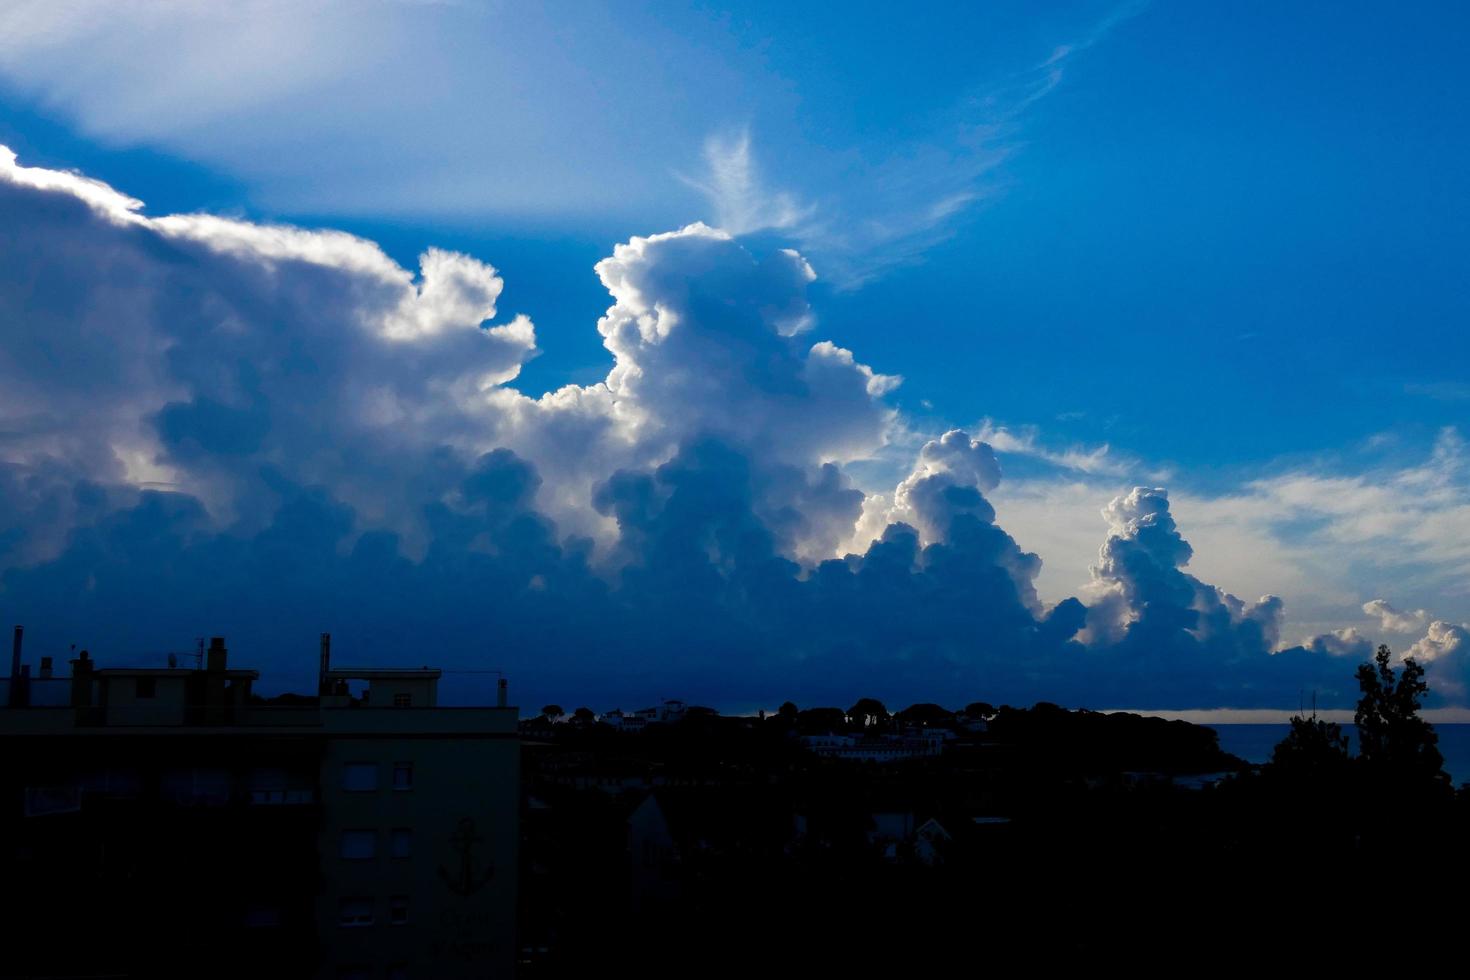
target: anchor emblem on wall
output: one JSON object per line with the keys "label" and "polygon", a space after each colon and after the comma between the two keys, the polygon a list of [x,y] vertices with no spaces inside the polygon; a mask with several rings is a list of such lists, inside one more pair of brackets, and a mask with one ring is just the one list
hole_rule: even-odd
{"label": "anchor emblem on wall", "polygon": [[441,864],[438,869],[439,874],[451,891],[462,896],[469,896],[483,889],[494,876],[494,862],[488,862],[483,870],[479,869],[475,853],[477,845],[483,843],[484,839],[477,831],[475,821],[467,816],[459,819],[457,829],[449,838],[450,843],[459,856],[457,872],[451,872]]}

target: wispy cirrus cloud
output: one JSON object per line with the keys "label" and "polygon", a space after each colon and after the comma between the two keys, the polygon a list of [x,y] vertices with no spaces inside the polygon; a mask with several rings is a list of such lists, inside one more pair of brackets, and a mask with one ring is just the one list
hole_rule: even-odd
{"label": "wispy cirrus cloud", "polygon": [[1470,401],[1470,383],[1455,381],[1437,381],[1433,382],[1411,382],[1404,386],[1405,393],[1429,398],[1437,401],[1448,402]]}
{"label": "wispy cirrus cloud", "polygon": [[704,195],[713,209],[715,225],[731,233],[740,235],[763,230],[785,230],[799,227],[813,219],[816,208],[811,204],[801,204],[791,193],[769,190],[752,152],[750,130],[742,129],[728,133],[711,135],[704,145],[705,174],[698,177],[678,175],[681,180]]}
{"label": "wispy cirrus cloud", "polygon": [[[660,221],[689,220],[693,196],[671,198],[666,163],[686,148],[701,121],[748,103],[735,94],[744,68],[704,38],[682,44],[654,10],[639,4],[580,4],[574,18],[535,6],[475,0],[439,4],[406,0],[270,0],[143,2],[128,0],[15,0],[0,5],[0,98],[25,104],[111,148],[148,147],[224,173],[248,189],[252,205],[284,213],[449,216],[659,213]],[[638,140],[628,139],[628,121],[637,120]],[[687,96],[670,105],[669,91]],[[638,64],[637,72],[607,67]]]}
{"label": "wispy cirrus cloud", "polygon": [[[683,224],[697,216],[697,194],[684,194],[676,173],[704,141],[705,173],[683,183],[709,198],[712,218],[736,233],[774,228],[815,256],[828,279],[855,286],[944,238],[951,221],[995,190],[985,177],[1021,143],[1021,118],[1060,84],[1070,64],[1139,9],[1126,5],[1027,68],[956,94],[920,139],[886,134],[865,144],[859,129],[833,125],[803,97],[802,67],[779,75],[736,39],[718,12],[697,10],[673,16],[659,5],[588,3],[569,19],[529,5],[352,0],[133,3],[102,0],[17,0],[0,6],[0,96],[25,100],[109,146],[155,148],[224,172],[249,190],[252,205],[287,213],[455,216],[637,215],[656,224]],[[766,158],[798,162],[774,180],[762,179],[757,163]],[[755,18],[761,31],[782,31],[781,17]]]}
{"label": "wispy cirrus cloud", "polygon": [[[708,220],[736,234],[775,230],[805,251],[837,288],[855,288],[897,265],[911,263],[953,232],[956,222],[1005,185],[997,169],[1024,144],[1027,116],[1063,83],[1071,66],[1143,7],[1127,3],[1023,68],[936,92],[911,133],[835,127],[802,97],[801,69],[779,76],[735,41],[717,15],[696,12],[673,23],[657,6],[586,4],[568,21],[531,6],[353,0],[130,3],[89,0],[17,0],[0,6],[0,95],[30,102],[108,146],[156,148],[223,172],[246,188],[251,205],[279,213],[397,215],[463,220],[472,214],[521,218],[635,214],[657,225],[687,224],[705,198]],[[702,145],[703,169],[696,175],[687,161]]]}
{"label": "wispy cirrus cloud", "polygon": [[952,224],[976,205],[1001,190],[1003,183],[996,170],[1024,145],[1025,116],[1062,84],[1071,63],[1148,5],[1143,1],[1120,5],[1077,39],[1056,46],[1046,57],[1011,75],[979,84],[936,118],[924,138],[903,140],[886,139],[881,145],[863,149],[862,157],[874,161],[855,184],[840,192],[824,188],[801,192],[769,181],[761,172],[749,126],[710,136],[704,144],[705,175],[680,179],[705,195],[716,222],[736,234],[778,230],[797,240],[840,288],[855,288],[895,266],[909,263],[952,233]]}
{"label": "wispy cirrus cloud", "polygon": [[999,451],[1029,457],[1063,470],[1089,475],[1145,478],[1154,482],[1167,482],[1173,474],[1166,468],[1147,467],[1140,459],[1116,452],[1108,443],[1090,447],[1073,445],[1059,448],[1045,444],[1039,429],[1034,426],[1009,427],[985,418],[977,427],[981,437]]}

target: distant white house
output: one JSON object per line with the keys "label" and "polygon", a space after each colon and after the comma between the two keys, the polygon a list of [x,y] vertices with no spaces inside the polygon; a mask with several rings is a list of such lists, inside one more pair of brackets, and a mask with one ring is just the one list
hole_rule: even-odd
{"label": "distant white house", "polygon": [[869,843],[879,848],[884,859],[888,861],[912,860],[930,867],[942,861],[944,849],[954,838],[935,817],[919,823],[913,810],[875,811],[870,817],[872,825],[867,834]]}
{"label": "distant white house", "polygon": [[654,723],[672,723],[681,720],[687,714],[687,705],[680,700],[670,699],[655,707],[649,707],[628,712],[617,709],[604,713],[600,718],[601,722],[621,731],[637,732]]}
{"label": "distant white house", "polygon": [[913,842],[913,854],[916,861],[931,867],[943,860],[943,851],[953,838],[936,818],[930,818],[915,831]]}
{"label": "distant white house", "polygon": [[971,734],[981,734],[987,732],[989,726],[987,720],[981,717],[962,713],[956,716],[955,724],[962,730]]}
{"label": "distant white house", "polygon": [[802,736],[802,742],[807,749],[820,756],[857,761],[870,761],[881,763],[941,755],[946,741],[954,736],[946,729],[925,728],[908,730],[900,734],[858,736],[832,733]]}
{"label": "distant white house", "polygon": [[599,722],[619,730],[631,730],[642,727],[644,721],[636,717],[636,715],[626,714],[620,709],[614,709],[603,714],[598,718]]}
{"label": "distant white house", "polygon": [[852,746],[856,740],[853,736],[829,733],[827,734],[802,736],[801,740],[804,746],[809,750],[819,754],[834,754],[837,750]]}

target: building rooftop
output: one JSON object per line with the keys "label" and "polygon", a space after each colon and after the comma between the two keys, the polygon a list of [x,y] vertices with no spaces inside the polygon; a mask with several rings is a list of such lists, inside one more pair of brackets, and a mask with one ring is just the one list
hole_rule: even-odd
{"label": "building rooftop", "polygon": [[205,673],[215,673],[231,679],[258,680],[261,672],[253,669],[227,669],[209,672],[202,668],[169,667],[163,668],[133,667],[110,667],[93,670],[94,676],[105,677],[147,676],[152,677],[190,677]]}
{"label": "building rooftop", "polygon": [[0,718],[0,733],[63,731],[239,731],[243,729],[387,734],[491,733],[515,736],[518,711],[507,704],[507,681],[502,675],[497,684],[496,704],[470,707],[439,707],[436,688],[444,671],[427,666],[331,666],[329,634],[322,634],[317,692],[263,698],[252,691],[261,671],[229,668],[224,637],[212,637],[207,649],[201,644],[200,666],[135,667],[98,667],[85,650],[70,660],[71,676],[54,676],[51,658],[44,658],[39,675],[33,677],[22,662],[18,638],[10,677],[0,677],[0,707],[37,710],[5,711]]}

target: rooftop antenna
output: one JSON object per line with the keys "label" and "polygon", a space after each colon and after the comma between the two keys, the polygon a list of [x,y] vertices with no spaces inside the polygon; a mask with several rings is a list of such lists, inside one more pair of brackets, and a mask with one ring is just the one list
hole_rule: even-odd
{"label": "rooftop antenna", "polygon": [[23,629],[22,625],[15,625],[13,634],[12,657],[10,671],[10,684],[8,692],[8,702],[11,707],[23,706],[23,683],[20,679],[22,674],[22,657]]}

